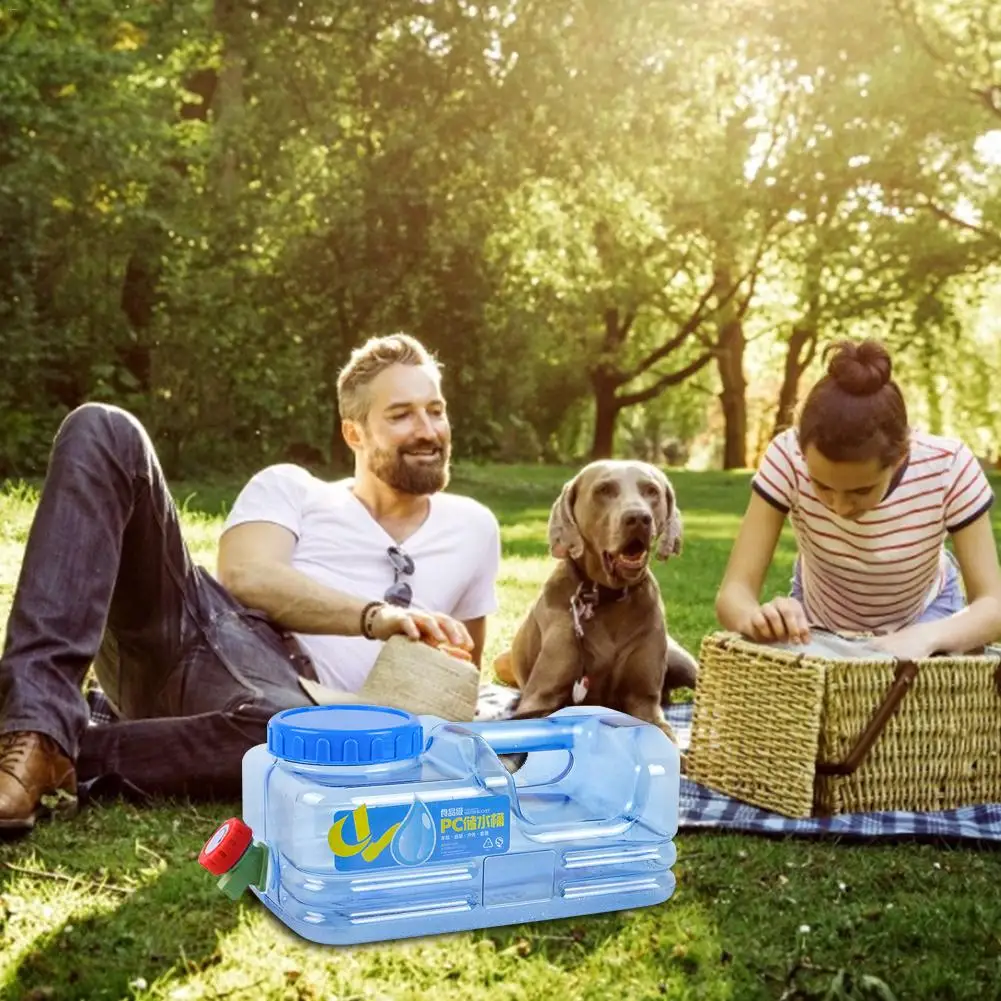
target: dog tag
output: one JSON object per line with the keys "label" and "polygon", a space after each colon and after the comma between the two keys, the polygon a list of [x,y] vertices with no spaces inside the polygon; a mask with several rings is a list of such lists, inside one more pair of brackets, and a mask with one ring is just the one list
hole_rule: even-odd
{"label": "dog tag", "polygon": [[579,587],[571,599],[570,606],[572,615],[574,632],[578,639],[583,639],[584,635],[583,622],[594,617],[594,602],[589,595],[582,595],[582,591]]}
{"label": "dog tag", "polygon": [[588,680],[585,676],[575,682],[572,691],[572,699],[575,705],[579,705],[583,701],[586,696],[588,688]]}

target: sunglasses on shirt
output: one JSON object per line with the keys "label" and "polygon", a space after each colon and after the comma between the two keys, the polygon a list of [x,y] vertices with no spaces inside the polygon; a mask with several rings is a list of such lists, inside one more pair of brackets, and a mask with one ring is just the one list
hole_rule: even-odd
{"label": "sunglasses on shirt", "polygon": [[415,565],[413,560],[410,556],[397,546],[390,546],[387,550],[387,554],[394,571],[394,581],[384,594],[384,600],[389,604],[404,608],[410,607],[413,599],[413,592],[409,583],[400,579],[402,575],[410,575],[414,573]]}

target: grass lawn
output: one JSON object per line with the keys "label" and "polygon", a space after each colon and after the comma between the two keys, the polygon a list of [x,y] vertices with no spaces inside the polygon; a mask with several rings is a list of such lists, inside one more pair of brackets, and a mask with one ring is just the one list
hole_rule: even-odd
{"label": "grass lawn", "polygon": [[[43,825],[27,840],[0,843],[0,999],[142,998],[408,999],[430,994],[441,1001],[479,999],[816,998],[981,999],[1001,997],[1001,853],[931,844],[859,844],[781,840],[726,834],[682,835],[679,840],[678,890],[659,908],[344,949],[313,946],[293,936],[248,894],[234,905],[194,860],[219,821],[239,810],[239,803],[170,803],[151,808],[109,803],[90,807],[71,822]],[[682,558],[657,568],[675,636],[693,648],[714,625],[713,598],[747,494],[747,475],[675,474],[674,478],[685,518],[686,548]],[[502,610],[489,629],[488,660],[505,645],[550,565],[544,544],[547,512],[568,469],[459,467],[453,487],[490,505],[501,520],[505,554],[500,583]],[[211,568],[222,515],[240,484],[177,487],[186,536],[197,558]],[[0,496],[0,622],[6,619],[35,498],[30,490],[10,486]],[[768,583],[783,590],[792,564],[791,539],[787,537]]]}

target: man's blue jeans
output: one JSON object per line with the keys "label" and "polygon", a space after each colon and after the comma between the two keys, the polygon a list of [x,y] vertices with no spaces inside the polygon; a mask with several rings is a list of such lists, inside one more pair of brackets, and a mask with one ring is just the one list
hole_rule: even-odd
{"label": "man's blue jeans", "polygon": [[[149,436],[135,417],[115,407],[90,403],[69,414],[56,435],[38,508],[28,538],[0,662],[0,731],[31,730],[49,734],[76,763],[79,782],[114,774],[152,795],[239,796],[243,753],[266,738],[266,722],[276,711],[310,702],[298,683],[298,674],[314,677],[310,662],[290,651],[286,635],[262,614],[244,607],[205,571],[193,564],[182,539],[178,516]],[[89,708],[80,688],[92,661],[100,684],[123,719],[107,725],[89,726]]]}

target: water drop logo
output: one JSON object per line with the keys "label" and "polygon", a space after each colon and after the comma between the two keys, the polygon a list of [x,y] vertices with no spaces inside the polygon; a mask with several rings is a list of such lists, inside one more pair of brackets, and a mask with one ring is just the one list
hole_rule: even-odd
{"label": "water drop logo", "polygon": [[430,858],[435,848],[436,842],[435,824],[430,812],[423,802],[416,798],[407,815],[401,823],[391,846],[392,855],[399,864],[410,866],[419,865]]}

